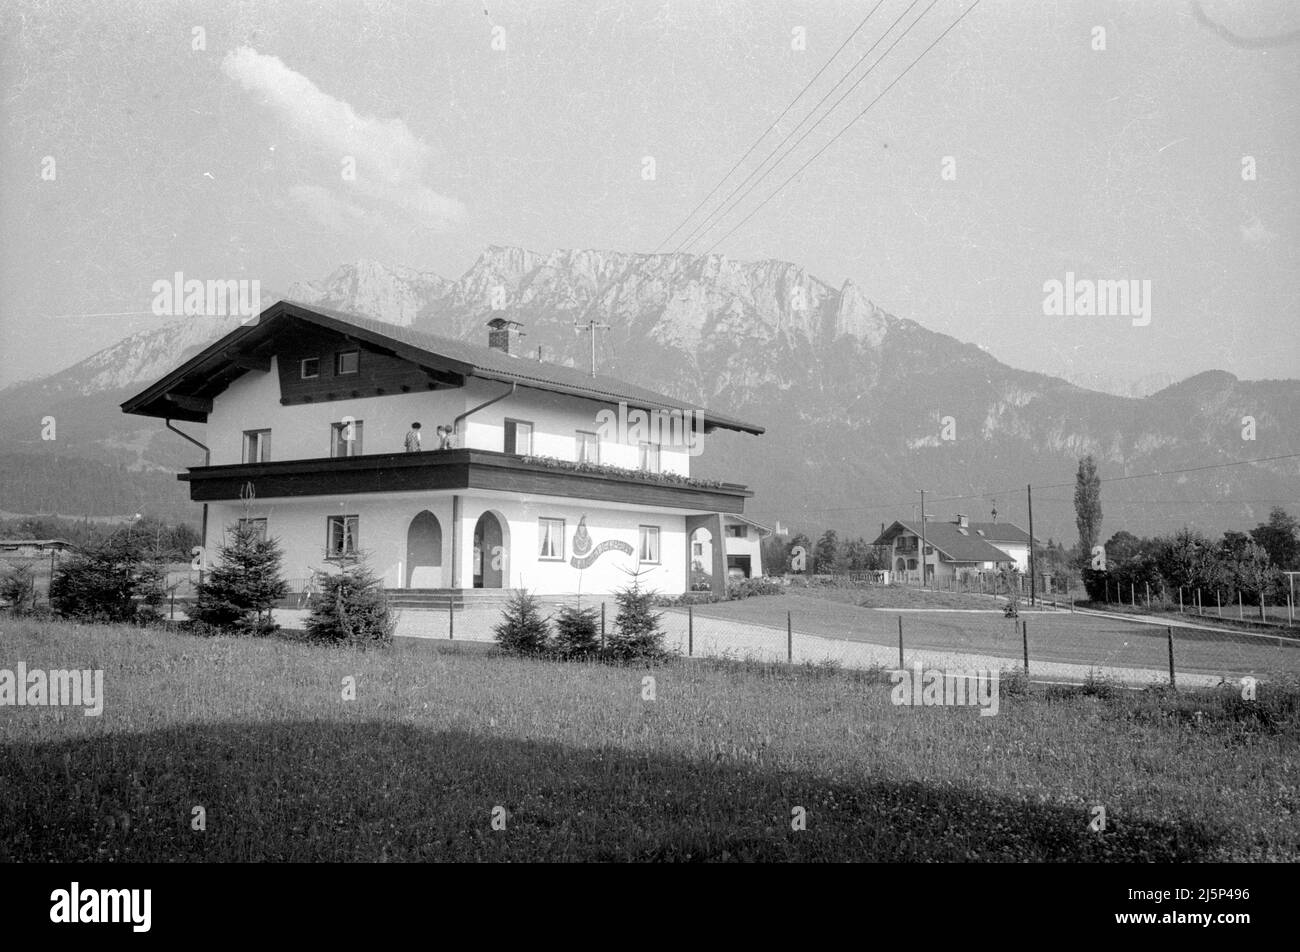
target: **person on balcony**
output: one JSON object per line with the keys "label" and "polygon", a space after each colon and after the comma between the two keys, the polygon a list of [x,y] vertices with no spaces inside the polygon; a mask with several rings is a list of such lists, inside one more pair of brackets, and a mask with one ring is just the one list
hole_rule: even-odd
{"label": "person on balcony", "polygon": [[435,429],[439,440],[439,450],[446,450],[454,448],[452,427],[444,425],[440,425]]}
{"label": "person on balcony", "polygon": [[420,434],[421,424],[418,422],[413,422],[410,429],[405,437],[405,451],[409,453],[421,451],[421,438]]}

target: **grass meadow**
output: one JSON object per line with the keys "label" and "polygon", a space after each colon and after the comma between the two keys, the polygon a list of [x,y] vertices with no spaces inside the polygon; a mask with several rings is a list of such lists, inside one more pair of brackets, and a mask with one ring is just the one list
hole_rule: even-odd
{"label": "grass meadow", "polygon": [[[1252,703],[1228,687],[1216,692],[1121,691],[1104,684],[1047,688],[1004,680],[999,715],[982,718],[976,708],[894,706],[883,673],[683,659],[648,668],[509,658],[485,646],[405,643],[379,652],[324,648],[289,639],[201,638],[159,630],[2,619],[0,623],[0,668],[102,668],[106,687],[103,715],[89,718],[76,708],[0,707],[0,861],[1202,861],[1295,861],[1300,855],[1300,713],[1296,685],[1265,683]],[[1105,830],[1091,829],[1097,805],[1105,808]],[[343,700],[344,678],[355,679],[355,700]],[[194,830],[195,807],[202,807],[206,829]],[[792,829],[801,808],[807,829]]]}

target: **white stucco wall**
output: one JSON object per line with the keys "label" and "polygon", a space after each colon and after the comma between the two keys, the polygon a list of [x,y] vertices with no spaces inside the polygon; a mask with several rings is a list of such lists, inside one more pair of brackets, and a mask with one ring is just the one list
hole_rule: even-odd
{"label": "white stucco wall", "polygon": [[[243,433],[248,430],[271,429],[271,461],[323,458],[331,454],[331,426],[349,416],[362,423],[363,454],[401,452],[412,421],[421,422],[424,450],[437,449],[437,425],[451,425],[459,414],[509,391],[509,384],[471,379],[464,388],[281,406],[279,379],[274,361],[270,372],[248,371],[214,399],[206,433],[213,466],[242,463]],[[521,387],[512,395],[463,420],[456,442],[457,447],[503,451],[507,417],[533,423],[533,454],[571,461],[576,459],[576,431],[599,432],[599,411],[619,409],[616,405]],[[601,440],[600,462],[632,469],[639,467],[639,449],[635,441],[623,443]],[[661,444],[661,471],[689,475],[689,453],[686,447]]]}
{"label": "white stucco wall", "polygon": [[[640,582],[644,587],[673,595],[687,590],[685,514],[662,510],[633,510],[604,503],[491,493],[461,494],[461,554],[458,580],[452,580],[453,492],[431,493],[370,494],[308,499],[257,499],[247,508],[241,503],[210,503],[208,551],[214,554],[224,529],[244,516],[268,519],[268,534],[280,541],[284,553],[283,574],[286,579],[302,579],[328,564],[324,558],[328,515],[355,515],[359,517],[358,542],[371,567],[390,588],[405,587],[407,531],[413,518],[425,508],[436,516],[442,531],[442,568],[438,579],[417,580],[415,587],[472,588],[472,542],[478,517],[489,510],[502,519],[506,530],[501,564],[506,575],[505,587],[524,587],[542,594],[609,593],[630,583],[628,571],[643,568]],[[593,546],[612,538],[632,546],[632,556],[613,550],[604,553],[588,568],[580,570],[571,566],[574,534],[583,515]],[[541,561],[538,557],[539,517],[565,519],[564,562]],[[640,525],[657,525],[660,530],[660,562],[656,565],[637,563]]]}

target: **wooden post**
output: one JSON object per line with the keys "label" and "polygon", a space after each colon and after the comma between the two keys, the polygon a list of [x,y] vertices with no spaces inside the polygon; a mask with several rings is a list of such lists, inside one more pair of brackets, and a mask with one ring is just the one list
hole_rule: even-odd
{"label": "wooden post", "polygon": [[1131,593],[1131,603],[1133,607],[1136,607],[1135,590],[1135,586],[1132,581],[1130,585]]}
{"label": "wooden post", "polygon": [[1150,589],[1149,580],[1144,583],[1146,591],[1146,606],[1148,610],[1150,610],[1151,600],[1150,593]]}
{"label": "wooden post", "polygon": [[1294,626],[1293,601],[1290,592],[1288,592],[1287,600],[1288,610],[1288,626]]}
{"label": "wooden post", "polygon": [[903,622],[901,614],[897,617],[898,625],[898,637],[899,659],[899,670],[905,670],[903,647]]}
{"label": "wooden post", "polygon": [[1176,689],[1175,663],[1174,660],[1174,645],[1172,633],[1172,627],[1167,627],[1168,651],[1169,673],[1171,688]]}
{"label": "wooden post", "polygon": [[600,638],[602,649],[605,644],[606,614],[606,605],[603,601],[601,604],[601,615]]}
{"label": "wooden post", "polygon": [[1221,591],[1216,588],[1216,606],[1218,617],[1222,618]]}
{"label": "wooden post", "polygon": [[693,607],[688,604],[688,657],[693,655]]}
{"label": "wooden post", "polygon": [[1180,613],[1184,612],[1182,589],[1181,584],[1178,589],[1179,597],[1179,611]]}
{"label": "wooden post", "polygon": [[1239,620],[1244,621],[1244,604],[1242,594],[1240,590],[1238,590],[1239,610]]}
{"label": "wooden post", "polygon": [[792,623],[791,612],[787,611],[787,661],[792,663]]}
{"label": "wooden post", "polygon": [[1022,633],[1023,653],[1024,667],[1027,676],[1029,669],[1029,658],[1027,636],[1027,620],[1021,619]]}
{"label": "wooden post", "polygon": [[449,606],[449,640],[454,640],[454,596],[450,595],[448,596]]}
{"label": "wooden post", "polygon": [[1027,484],[1027,497],[1029,532],[1028,559],[1028,566],[1030,578],[1030,606],[1033,607],[1036,603],[1036,566],[1035,555],[1032,501],[1032,486]]}

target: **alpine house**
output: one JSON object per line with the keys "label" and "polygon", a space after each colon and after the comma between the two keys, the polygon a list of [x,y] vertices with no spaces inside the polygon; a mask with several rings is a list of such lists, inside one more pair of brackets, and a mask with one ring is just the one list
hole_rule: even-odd
{"label": "alpine house", "polygon": [[[627,584],[634,572],[642,585],[668,594],[687,590],[691,562],[690,537],[700,528],[721,541],[723,516],[742,514],[750,491],[740,484],[692,479],[688,466],[708,433],[719,428],[759,435],[764,429],[612,378],[520,356],[516,323],[498,317],[490,322],[489,346],[478,346],[312,305],[279,301],[122,404],[124,412],[155,417],[205,450],[205,463],[179,475],[203,510],[203,551],[213,553],[228,527],[242,519],[281,541],[286,577],[307,577],[313,570],[363,554],[390,589],[526,588],[542,594],[608,593]],[[713,545],[710,570],[716,590],[726,584],[725,546]],[[206,423],[206,445],[172,425],[176,422]]]}

